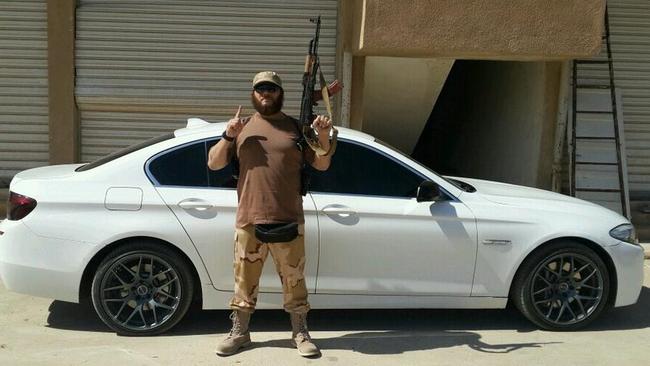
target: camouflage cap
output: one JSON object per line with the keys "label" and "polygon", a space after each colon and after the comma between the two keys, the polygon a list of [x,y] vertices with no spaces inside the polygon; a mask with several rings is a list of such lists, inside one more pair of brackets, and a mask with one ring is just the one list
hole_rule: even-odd
{"label": "camouflage cap", "polygon": [[265,71],[257,73],[253,79],[253,88],[257,85],[261,83],[270,83],[276,85],[282,89],[282,82],[280,78],[276,72],[270,71]]}

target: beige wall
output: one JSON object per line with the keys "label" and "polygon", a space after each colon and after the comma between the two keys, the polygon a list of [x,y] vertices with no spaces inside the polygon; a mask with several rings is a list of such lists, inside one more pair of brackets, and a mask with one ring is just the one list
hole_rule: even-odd
{"label": "beige wall", "polygon": [[410,153],[417,142],[423,128],[430,114],[434,104],[443,86],[454,60],[450,59],[427,59],[380,57],[366,57],[365,70],[365,81],[363,95],[364,116],[363,131],[378,137],[406,153]]}
{"label": "beige wall", "polygon": [[[386,85],[383,76],[379,73],[380,67],[395,70],[382,61],[387,57],[406,57],[400,62],[418,64],[418,58],[433,59],[532,60],[563,60],[593,55],[600,50],[605,0],[537,0],[515,1],[465,0],[461,3],[453,0],[411,0],[407,2],[396,0],[340,0],[340,49],[353,55],[349,72],[352,76],[345,86],[348,95],[344,101],[350,127],[374,133],[383,138],[388,138],[390,127],[383,125],[382,112],[397,113],[389,119],[394,121],[402,107],[396,100],[387,100],[386,95],[364,95],[375,90],[375,85]],[[416,133],[420,131],[426,109],[435,102],[435,97],[423,102],[417,116],[410,116],[410,120],[417,121],[414,127]],[[412,131],[396,139],[393,143],[407,149],[413,144]],[[397,68],[398,79],[412,80],[411,68]],[[435,95],[416,82],[423,95]],[[414,75],[425,75],[421,68]],[[375,61],[365,58],[378,55]],[[397,99],[402,103],[401,93]]]}
{"label": "beige wall", "polygon": [[605,0],[529,0],[507,1],[483,0],[411,0],[351,0],[346,9],[353,14],[350,45],[356,55],[469,58],[478,59],[521,60],[562,59],[583,57],[596,54],[600,48],[605,6]]}

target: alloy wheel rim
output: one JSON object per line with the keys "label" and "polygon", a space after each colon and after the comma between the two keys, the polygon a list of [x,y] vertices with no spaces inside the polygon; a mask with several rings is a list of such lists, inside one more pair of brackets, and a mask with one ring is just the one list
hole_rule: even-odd
{"label": "alloy wheel rim", "polygon": [[563,253],[548,258],[536,268],[530,286],[530,294],[533,306],[538,315],[554,325],[571,325],[585,320],[595,311],[602,300],[604,282],[602,274],[595,262],[586,256],[575,253]]}
{"label": "alloy wheel rim", "polygon": [[100,296],[101,305],[112,321],[124,328],[135,331],[151,330],[159,327],[170,319],[178,308],[182,293],[182,287],[178,274],[171,265],[158,256],[147,254],[130,254],[117,259],[106,272],[101,281]]}

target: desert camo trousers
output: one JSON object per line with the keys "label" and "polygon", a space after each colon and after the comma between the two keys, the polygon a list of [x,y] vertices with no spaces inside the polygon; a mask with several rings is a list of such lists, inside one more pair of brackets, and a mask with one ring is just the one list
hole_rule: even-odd
{"label": "desert camo trousers", "polygon": [[260,278],[265,260],[270,252],[273,259],[282,284],[284,300],[284,308],[286,312],[306,313],[310,308],[307,298],[307,291],[304,277],[305,257],[304,234],[304,225],[299,225],[299,234],[292,242],[278,243],[262,243],[255,236],[253,225],[248,225],[243,228],[236,228],[234,248],[234,271],[235,283],[234,294],[230,302],[230,308],[237,310],[251,312],[255,310],[258,294]]}

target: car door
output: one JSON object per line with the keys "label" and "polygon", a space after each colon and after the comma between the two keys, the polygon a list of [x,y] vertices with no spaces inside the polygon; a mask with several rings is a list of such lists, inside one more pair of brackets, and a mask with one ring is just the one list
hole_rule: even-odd
{"label": "car door", "polygon": [[384,295],[435,295],[470,296],[476,253],[476,223],[471,211],[461,202],[449,195],[435,202],[416,202],[417,185],[428,178],[408,165],[373,142],[375,147],[350,140],[341,139],[328,172],[312,172],[310,191],[318,212],[321,243],[316,293],[330,293]]}
{"label": "car door", "polygon": [[[147,173],[152,180],[158,192],[179,221],[196,247],[206,267],[214,287],[219,290],[232,291],[234,286],[233,267],[234,232],[237,204],[236,181],[233,177],[230,165],[218,171],[212,171],[207,168],[207,152],[218,140],[212,139],[189,143],[163,152],[149,159],[146,165]],[[306,260],[305,277],[308,290],[313,293],[315,288],[318,247],[317,226],[315,208],[311,199],[304,199]],[[274,265],[270,263],[265,265],[260,283],[260,292],[282,292],[282,287]],[[270,254],[268,260],[272,261]]]}

